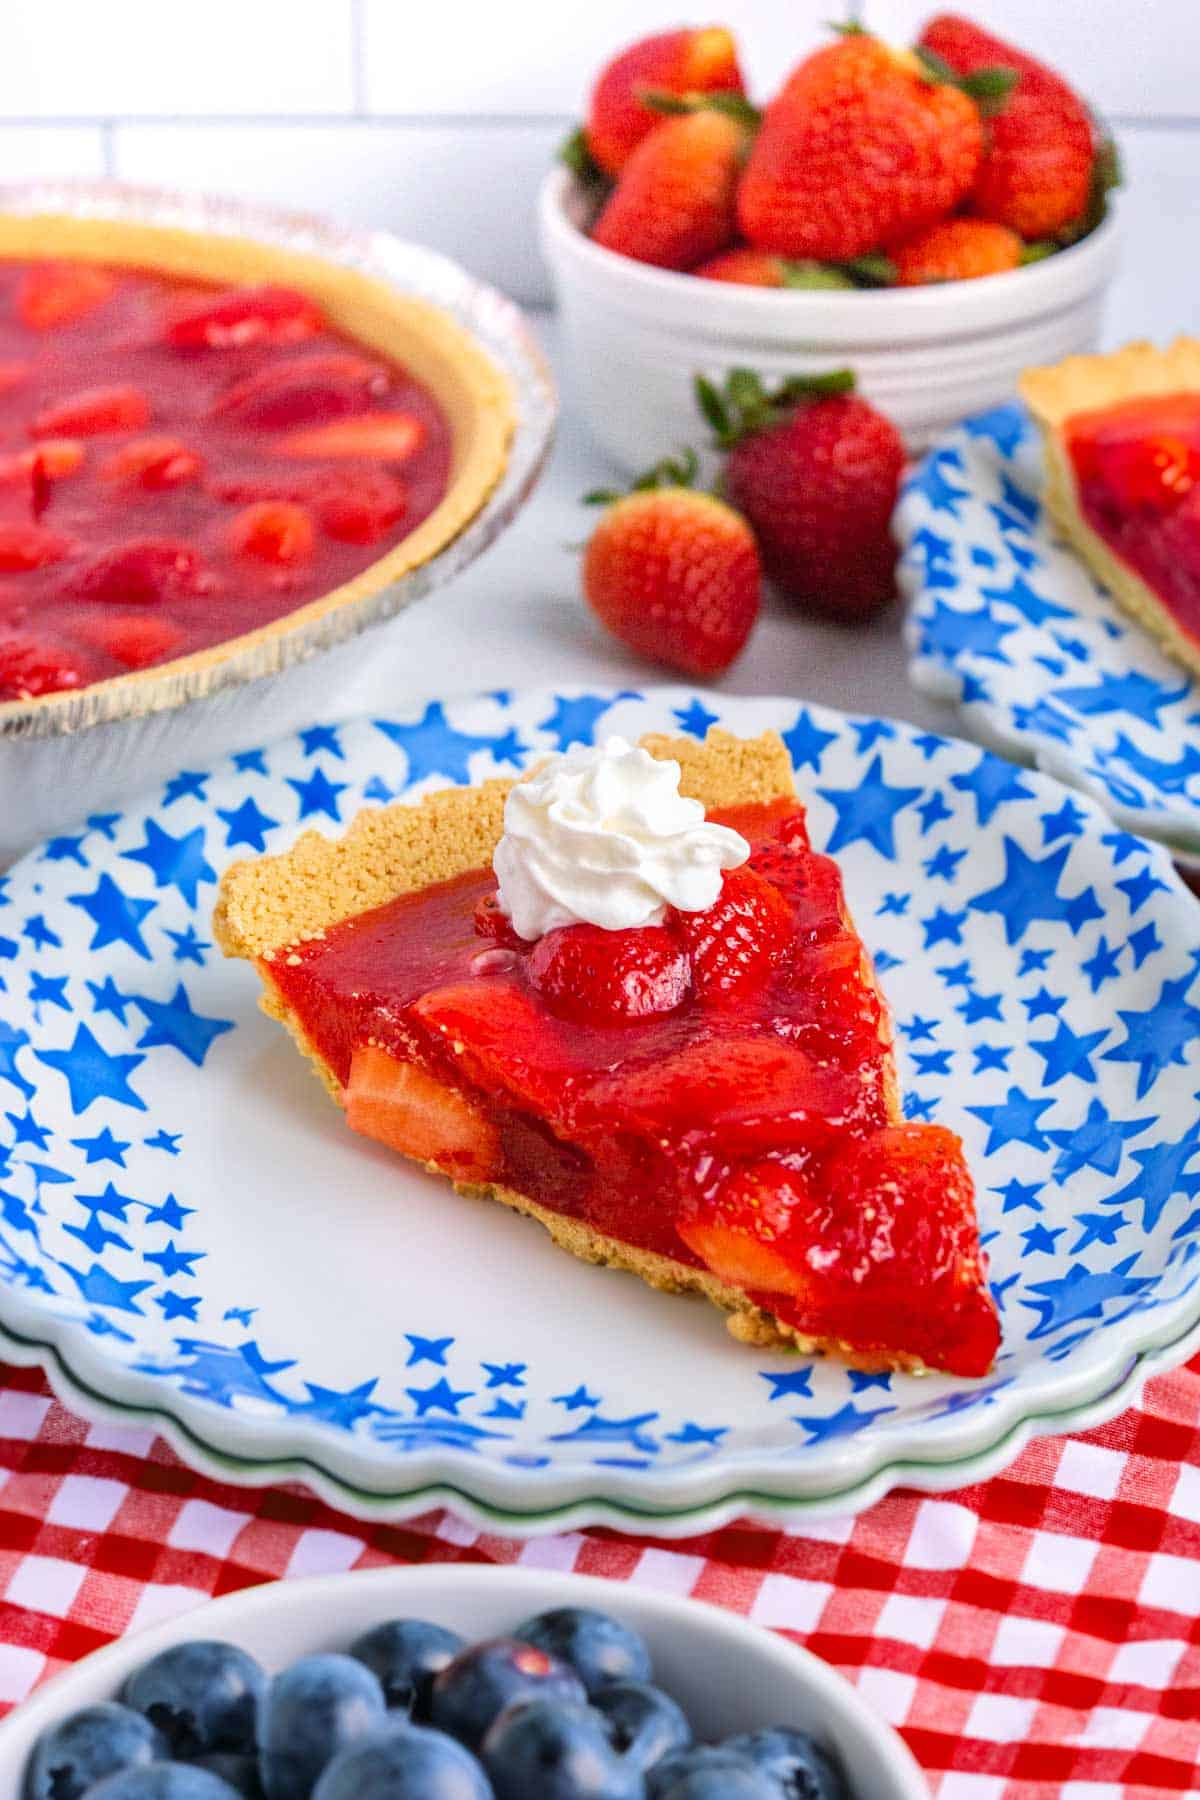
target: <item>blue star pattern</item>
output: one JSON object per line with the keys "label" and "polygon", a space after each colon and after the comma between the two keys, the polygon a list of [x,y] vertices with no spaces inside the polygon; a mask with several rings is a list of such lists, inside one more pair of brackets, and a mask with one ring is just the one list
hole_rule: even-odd
{"label": "blue star pattern", "polygon": [[913,657],[910,671],[914,684],[943,700],[951,692],[987,741],[1001,745],[1017,761],[1049,767],[1099,799],[1133,833],[1168,840],[1200,855],[1200,682],[1189,678],[1128,618],[1057,535],[1039,504],[1040,455],[1035,428],[1021,406],[1005,407],[1003,429],[993,431],[989,412],[953,431],[919,464],[903,490],[895,522],[902,549],[899,579],[910,601],[906,633]]}
{"label": "blue star pattern", "polygon": [[[9,877],[0,999],[0,1320],[9,1297],[83,1330],[119,1392],[125,1370],[162,1384],[165,1404],[243,1417],[268,1448],[279,1425],[319,1461],[341,1439],[386,1472],[425,1458],[470,1490],[469,1468],[570,1474],[594,1494],[607,1471],[647,1485],[675,1470],[796,1464],[852,1471],[912,1428],[948,1447],[985,1405],[998,1433],[1040,1405],[1046,1387],[1111,1336],[1123,1370],[1138,1326],[1195,1304],[1200,1261],[1200,970],[1193,911],[1162,854],[1040,776],[948,739],[867,718],[843,720],[805,703],[740,701],[680,688],[651,698],[586,691],[433,703],[399,719],[321,727],[160,786],[155,804],[52,841]],[[308,1092],[288,1046],[255,1021],[253,980],[214,952],[209,914],[216,878],[232,858],[285,847],[300,827],[338,831],[363,801],[517,769],[529,757],[615,730],[704,729],[714,722],[749,734],[774,724],[790,749],[818,848],[833,848],[896,1017],[906,1117],[950,1123],[967,1143],[1005,1341],[996,1378],[984,1386],[846,1370],[835,1362],[726,1348],[717,1317],[645,1296],[658,1347],[679,1331],[706,1332],[704,1395],[680,1371],[687,1359],[609,1354],[611,1320],[625,1290],[595,1272],[572,1270],[573,1331],[549,1349],[519,1308],[495,1303],[473,1311],[449,1288],[388,1262],[381,1325],[392,1348],[375,1359],[351,1332],[331,1355],[321,1264],[336,1245],[357,1269],[331,1212],[316,1244],[309,1217],[274,1211],[261,1174],[297,1127],[290,1093]],[[1075,623],[1062,630],[1054,706],[1073,719],[1109,724],[1135,744],[1128,709],[1167,723],[1181,683],[1138,683],[1074,658]],[[1034,567],[1012,568],[998,545],[986,580],[1004,654],[1055,590]],[[299,1141],[328,1170],[374,1171],[312,1094]],[[963,471],[949,460],[938,465],[941,517],[919,548],[930,569],[952,568]],[[275,1302],[274,1233],[291,1280],[310,1281],[311,1330]],[[499,1215],[488,1222],[541,1279],[548,1252],[537,1234]],[[998,490],[1003,540],[1036,545],[1040,524]],[[399,1171],[387,1229],[422,1232]],[[981,605],[941,587],[942,604],[961,615]],[[355,1275],[369,1294],[385,1277],[364,1267]],[[1158,762],[1183,767],[1182,751],[1162,749]]]}

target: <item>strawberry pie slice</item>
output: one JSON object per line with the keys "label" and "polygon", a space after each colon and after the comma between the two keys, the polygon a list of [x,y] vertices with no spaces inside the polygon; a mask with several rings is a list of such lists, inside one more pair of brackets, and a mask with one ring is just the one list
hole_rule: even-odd
{"label": "strawberry pie slice", "polygon": [[959,1140],[948,1128],[903,1120],[887,1008],[846,907],[837,865],[811,848],[786,749],[774,733],[743,741],[714,730],[705,741],[657,737],[549,758],[519,784],[496,780],[361,814],[339,842],[308,832],[288,854],[235,864],[223,879],[214,925],[226,954],[252,959],[265,985],[264,1008],[289,1028],[354,1130],[387,1144],[468,1192],[487,1195],[540,1221],[561,1247],[588,1261],[632,1270],[663,1291],[698,1291],[729,1312],[730,1331],[745,1342],[835,1352],[861,1368],[939,1369],[975,1377],[990,1368],[1000,1335],[980,1248],[972,1182]]}
{"label": "strawberry pie slice", "polygon": [[1108,356],[1072,356],[1056,366],[1026,371],[1020,389],[1043,433],[1047,470],[1046,499],[1050,512],[1076,550],[1119,601],[1180,663],[1200,674],[1200,341],[1181,338],[1163,351],[1148,343],[1134,343]]}

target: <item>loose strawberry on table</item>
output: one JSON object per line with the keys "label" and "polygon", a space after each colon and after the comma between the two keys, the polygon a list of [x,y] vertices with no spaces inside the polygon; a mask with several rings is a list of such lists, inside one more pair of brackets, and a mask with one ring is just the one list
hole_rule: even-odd
{"label": "loose strawberry on table", "polygon": [[742,650],[759,611],[760,569],[754,538],[746,522],[729,505],[688,485],[697,472],[694,458],[689,464],[660,464],[643,485],[627,495],[599,494],[607,509],[583,556],[583,592],[593,611],[620,640],[640,654],[701,677],[723,672]]}
{"label": "loose strawberry on table", "polygon": [[795,378],[771,396],[752,372],[734,371],[722,393],[706,380],[697,384],[701,405],[725,453],[723,492],[754,528],[765,572],[782,592],[814,611],[852,622],[871,616],[893,597],[896,550],[890,527],[905,455],[901,437],[889,420],[853,392],[853,375],[843,370],[824,377]]}

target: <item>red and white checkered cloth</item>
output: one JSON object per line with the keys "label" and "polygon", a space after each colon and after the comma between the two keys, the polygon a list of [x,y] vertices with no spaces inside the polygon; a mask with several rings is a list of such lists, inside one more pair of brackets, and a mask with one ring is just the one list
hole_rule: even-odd
{"label": "red and white checkered cloth", "polygon": [[468,1560],[578,1570],[716,1602],[797,1639],[842,1671],[907,1738],[941,1800],[1102,1800],[1200,1793],[1200,1361],[1149,1384],[1141,1407],[1086,1435],[1036,1441],[1002,1477],[943,1498],[898,1491],[861,1516],[815,1524],[798,1534],[739,1524],[691,1540],[668,1542],[595,1530],[521,1543],[481,1532],[442,1512],[399,1525],[364,1525],[294,1488],[248,1490],[195,1477],[151,1431],[85,1423],[54,1402],[37,1372],[0,1368],[0,1711],[18,1702],[39,1682],[118,1635],[260,1580],[407,1562]]}

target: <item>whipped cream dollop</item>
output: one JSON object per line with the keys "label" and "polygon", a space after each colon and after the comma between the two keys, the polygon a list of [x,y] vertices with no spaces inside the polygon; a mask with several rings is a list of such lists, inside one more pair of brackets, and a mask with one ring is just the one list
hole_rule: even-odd
{"label": "whipped cream dollop", "polygon": [[519,936],[531,942],[553,929],[585,922],[613,931],[661,923],[668,906],[691,912],[711,907],[720,893],[722,872],[746,862],[751,847],[736,831],[707,821],[701,802],[679,794],[680,764],[657,758],[617,736],[601,746],[579,747],[551,757],[530,778],[515,785],[506,801],[503,833],[492,862],[499,882],[498,901]]}

